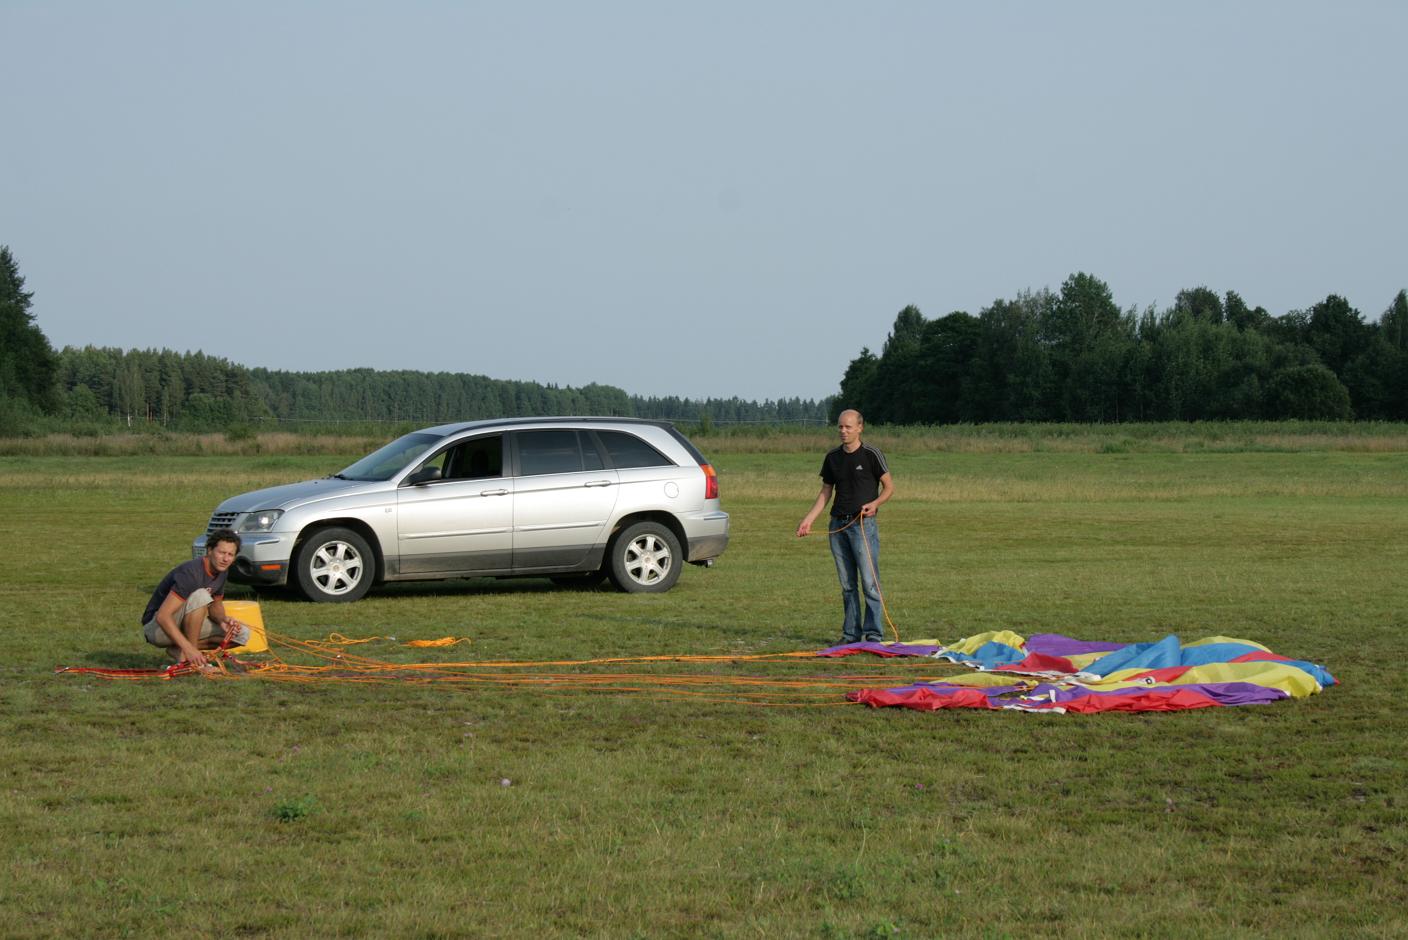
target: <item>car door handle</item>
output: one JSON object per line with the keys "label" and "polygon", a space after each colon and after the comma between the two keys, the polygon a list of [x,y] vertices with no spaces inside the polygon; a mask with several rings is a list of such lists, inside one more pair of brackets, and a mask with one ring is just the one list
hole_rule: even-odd
{"label": "car door handle", "polygon": [[597,481],[590,481],[583,484],[584,487],[603,487],[612,485],[610,480],[599,480]]}
{"label": "car door handle", "polygon": [[506,489],[492,489],[480,491],[480,495],[485,497],[492,496],[499,496],[508,495],[509,491]]}

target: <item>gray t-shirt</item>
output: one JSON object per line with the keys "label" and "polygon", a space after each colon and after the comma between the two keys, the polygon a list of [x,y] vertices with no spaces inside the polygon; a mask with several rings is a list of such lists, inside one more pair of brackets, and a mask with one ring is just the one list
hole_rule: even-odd
{"label": "gray t-shirt", "polygon": [[184,600],[196,590],[206,588],[215,600],[222,600],[228,571],[216,573],[211,571],[206,557],[185,562],[172,569],[161,581],[151,596],[141,622],[143,626],[151,621],[169,594],[173,592]]}

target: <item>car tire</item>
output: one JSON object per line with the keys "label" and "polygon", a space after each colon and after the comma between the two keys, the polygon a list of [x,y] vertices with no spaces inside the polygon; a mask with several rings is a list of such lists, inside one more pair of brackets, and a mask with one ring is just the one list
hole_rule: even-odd
{"label": "car tire", "polygon": [[309,535],[299,550],[295,566],[295,574],[299,588],[305,597],[314,602],[352,602],[365,595],[375,577],[375,560],[367,541],[354,530],[338,527],[329,527]]}
{"label": "car tire", "polygon": [[680,544],[674,533],[667,527],[655,522],[646,521],[633,524],[619,533],[610,550],[610,575],[613,582],[620,590],[630,593],[662,593],[668,591],[678,579],[683,561]]}

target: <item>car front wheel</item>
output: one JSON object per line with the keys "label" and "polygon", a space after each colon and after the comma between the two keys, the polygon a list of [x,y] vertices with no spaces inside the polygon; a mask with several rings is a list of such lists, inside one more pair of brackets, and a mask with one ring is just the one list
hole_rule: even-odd
{"label": "car front wheel", "polygon": [[612,545],[610,570],[611,578],[618,588],[628,593],[662,593],[669,590],[678,579],[682,562],[682,554],[679,541],[670,529],[658,523],[646,521],[634,524],[623,530]]}
{"label": "car front wheel", "polygon": [[359,599],[368,591],[375,574],[375,561],[369,546],[362,536],[350,529],[334,527],[321,530],[308,537],[299,552],[295,570],[299,588],[308,599],[317,602],[349,602]]}

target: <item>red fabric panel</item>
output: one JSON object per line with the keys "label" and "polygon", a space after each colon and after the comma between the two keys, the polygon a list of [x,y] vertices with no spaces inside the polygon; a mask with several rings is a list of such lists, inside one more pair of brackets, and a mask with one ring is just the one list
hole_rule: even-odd
{"label": "red fabric panel", "polygon": [[1056,672],[1068,674],[1078,671],[1072,662],[1068,658],[1036,653],[1031,653],[1019,663],[1005,664],[991,671],[1038,672]]}
{"label": "red fabric panel", "polygon": [[868,704],[874,707],[899,706],[920,710],[936,710],[948,708],[991,708],[988,697],[981,689],[966,687],[949,687],[942,692],[927,688],[910,689],[898,692],[890,690],[876,689],[862,690],[846,694],[849,700]]}

